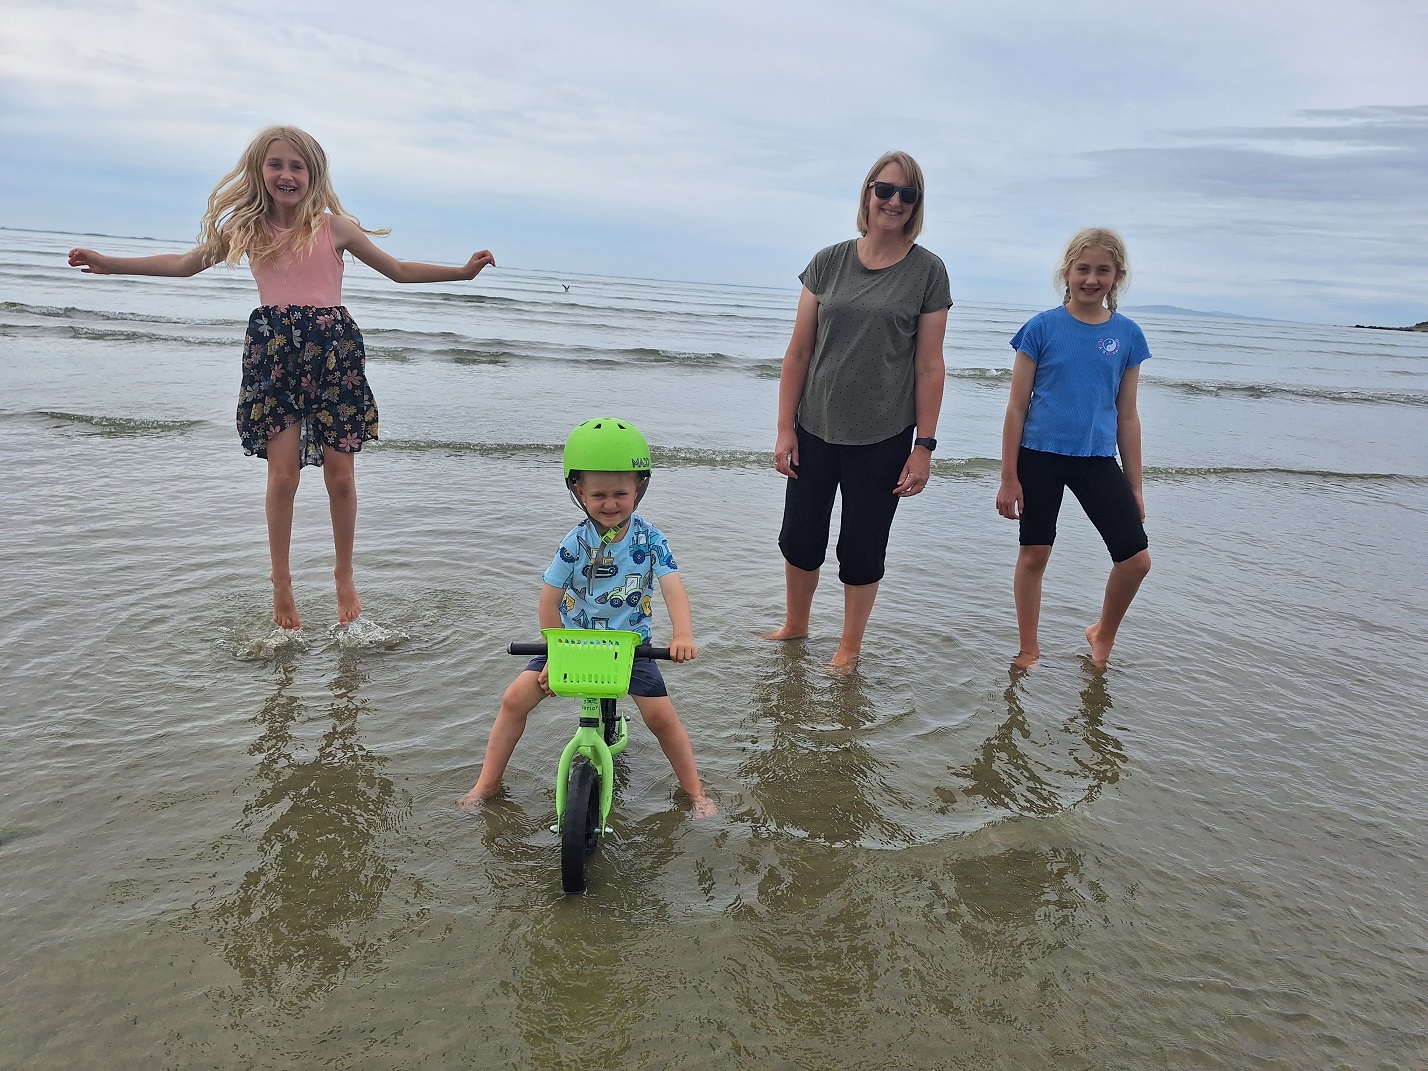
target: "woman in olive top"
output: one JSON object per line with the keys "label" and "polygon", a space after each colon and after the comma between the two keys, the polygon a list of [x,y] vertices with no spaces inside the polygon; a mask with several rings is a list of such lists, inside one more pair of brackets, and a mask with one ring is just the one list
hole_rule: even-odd
{"label": "woman in olive top", "polygon": [[785,640],[807,636],[811,605],[826,551],[835,492],[842,494],[841,528],[836,551],[844,594],[844,625],[832,668],[848,672],[856,664],[884,568],[888,536],[899,499],[920,493],[928,481],[945,375],[942,350],[950,298],[947,273],[941,259],[915,243],[924,217],[924,181],[921,169],[906,152],[888,152],[873,165],[863,185],[857,221],[861,237],[827,247],[816,254],[799,278],[804,284],[781,374],[775,468],[788,478],[779,547],[785,559],[786,617],[769,638]]}

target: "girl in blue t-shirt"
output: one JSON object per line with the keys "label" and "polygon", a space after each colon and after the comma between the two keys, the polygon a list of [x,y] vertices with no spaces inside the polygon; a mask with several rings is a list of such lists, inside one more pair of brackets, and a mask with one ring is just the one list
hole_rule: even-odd
{"label": "girl in blue t-shirt", "polygon": [[1038,634],[1043,574],[1050,559],[1063,492],[1069,487],[1103,538],[1113,560],[1099,619],[1085,630],[1094,665],[1105,666],[1123,618],[1151,566],[1143,520],[1141,429],[1136,400],[1140,364],[1150,355],[1140,326],[1116,311],[1117,297],[1127,282],[1127,259],[1123,240],[1113,231],[1091,227],[1073,236],[1055,277],[1063,292],[1063,305],[1031,318],[1010,341],[1016,353],[1002,439],[1001,483],[996,502],[1000,515],[1020,522],[1020,548],[1013,579],[1019,638],[1018,666],[1029,667],[1040,657]]}

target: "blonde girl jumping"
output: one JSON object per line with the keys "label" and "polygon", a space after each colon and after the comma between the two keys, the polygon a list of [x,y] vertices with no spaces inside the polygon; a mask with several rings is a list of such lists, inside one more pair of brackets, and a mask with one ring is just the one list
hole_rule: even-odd
{"label": "blonde girl jumping", "polygon": [[275,624],[286,629],[300,628],[289,561],[294,500],[303,465],[323,467],[333,529],[338,622],[355,622],[363,607],[352,574],[357,507],[354,458],[364,442],[378,438],[378,410],[366,378],[362,335],[342,303],[343,254],[347,252],[397,283],[423,283],[468,280],[496,261],[488,250],[478,251],[460,268],[397,260],[374,245],[369,236],[389,233],[367,229],[344,210],[332,188],[325,152],[311,136],[296,127],[272,126],[255,136],[237,166],[215,187],[202,220],[198,245],[184,253],[118,259],[81,247],[69,251],[69,264],[87,273],[190,277],[218,263],[236,265],[246,256],[258,287],[260,305],[251,315],[244,346],[237,424],[245,453],[267,460],[266,511]]}

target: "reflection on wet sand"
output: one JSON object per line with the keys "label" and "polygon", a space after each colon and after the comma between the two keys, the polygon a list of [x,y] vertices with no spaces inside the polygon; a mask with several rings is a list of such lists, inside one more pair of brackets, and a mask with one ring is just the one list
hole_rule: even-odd
{"label": "reflection on wet sand", "polygon": [[654,965],[664,956],[671,913],[660,879],[678,849],[678,831],[688,819],[681,810],[665,810],[628,823],[613,815],[616,832],[606,835],[591,861],[590,888],[585,894],[566,895],[561,892],[559,841],[545,826],[553,814],[532,822],[517,806],[497,806],[477,811],[488,856],[481,864],[483,889],[476,898],[501,904],[503,925],[486,928],[481,941],[494,943],[492,961],[500,965],[491,979],[492,998],[503,1010],[494,1020],[472,1025],[483,1039],[509,1029],[520,1033],[523,1066],[650,1066],[631,1052],[640,1031],[628,1011],[659,1004],[663,979]]}
{"label": "reflection on wet sand", "polygon": [[1104,786],[1116,782],[1126,757],[1120,741],[1105,728],[1105,716],[1112,706],[1104,670],[1086,669],[1077,711],[1063,719],[1059,732],[1038,740],[1025,707],[1023,693],[1030,675],[1015,665],[1009,671],[1010,682],[1002,693],[1007,717],[984,742],[974,760],[956,772],[967,781],[962,790],[965,795],[1016,815],[1046,816],[1096,798]]}
{"label": "reflection on wet sand", "polygon": [[659,940],[648,927],[631,929],[621,914],[593,895],[567,897],[553,908],[532,912],[529,926],[512,935],[502,956],[517,965],[504,984],[514,998],[514,1023],[526,1045],[531,1067],[576,1067],[598,1054],[598,1067],[644,1066],[628,1059],[632,1040],[631,1029],[639,1020],[630,1018],[630,1009],[647,1007],[658,999],[649,959],[637,953],[640,940]]}
{"label": "reflection on wet sand", "polygon": [[[479,995],[470,997],[458,1061],[480,1067],[665,1066],[681,1050],[688,1066],[822,1067],[833,1053],[848,1067],[953,1067],[959,1054],[994,1051],[1008,1032],[1042,1039],[1055,1050],[1104,1057],[1097,1024],[1074,1013],[1089,969],[1076,951],[1088,932],[1108,923],[1102,868],[1085,849],[1056,844],[1060,822],[992,823],[965,835],[912,841],[886,808],[911,826],[917,805],[890,800],[902,755],[883,755],[889,711],[876,678],[828,679],[799,658],[780,655],[761,668],[750,726],[756,749],[739,774],[748,792],[745,811],[728,813],[719,834],[671,809],[623,822],[597,853],[590,894],[566,897],[559,892],[558,856],[544,794],[529,813],[505,800],[475,815],[485,851],[471,853],[468,895],[485,922],[465,937],[457,954],[481,962]],[[1035,799],[1087,800],[1116,777],[1123,758],[1103,726],[1110,706],[1103,679],[1086,678],[1050,731],[1062,759],[1009,762],[1044,719],[1017,679],[1000,706],[984,778],[1036,777],[1061,793],[1042,790]],[[690,920],[695,881],[709,899],[709,910]],[[1004,784],[999,799],[1023,798]]]}
{"label": "reflection on wet sand", "polygon": [[207,916],[225,959],[240,978],[240,987],[221,995],[231,1001],[235,1018],[265,1000],[282,1012],[294,1013],[331,991],[350,975],[379,968],[385,946],[406,931],[421,911],[408,903],[407,922],[379,933],[369,930],[396,875],[396,867],[383,851],[383,836],[410,807],[410,801],[382,771],[385,760],[364,747],[359,738],[360,720],[370,712],[357,693],[365,679],[356,656],[344,656],[329,686],[332,696],[327,726],[314,745],[298,737],[308,716],[301,699],[290,693],[295,671],[291,664],[276,665],[277,686],[254,719],[261,731],[249,750],[257,758],[255,794],[245,807],[236,834],[246,843],[256,831],[258,861],[230,893],[196,911]]}
{"label": "reflection on wet sand", "polygon": [[993,855],[950,859],[947,868],[954,881],[955,899],[946,905],[970,953],[987,970],[1003,976],[1021,974],[1031,956],[1043,955],[1068,937],[1064,931],[1073,926],[1084,902],[1104,900],[1104,893],[1083,874],[1083,857],[1075,850],[1060,848],[1017,848]]}
{"label": "reflection on wet sand", "polygon": [[909,844],[915,834],[888,812],[909,806],[894,782],[897,770],[864,745],[865,730],[880,718],[861,673],[833,677],[822,671],[810,672],[810,660],[797,643],[775,647],[753,686],[756,721],[752,755],[739,767],[738,776],[758,802],[759,812],[738,817],[831,844],[854,844],[871,837],[886,843]]}

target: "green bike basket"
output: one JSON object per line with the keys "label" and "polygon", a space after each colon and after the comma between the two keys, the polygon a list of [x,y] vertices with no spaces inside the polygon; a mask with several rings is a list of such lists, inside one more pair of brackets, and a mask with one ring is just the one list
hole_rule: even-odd
{"label": "green bike basket", "polygon": [[585,698],[619,698],[628,694],[634,651],[643,638],[640,634],[626,631],[550,628],[541,630],[548,643],[548,685],[555,695]]}

